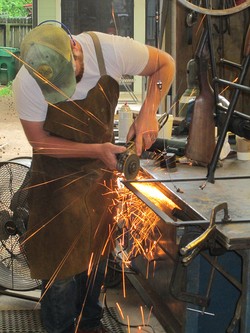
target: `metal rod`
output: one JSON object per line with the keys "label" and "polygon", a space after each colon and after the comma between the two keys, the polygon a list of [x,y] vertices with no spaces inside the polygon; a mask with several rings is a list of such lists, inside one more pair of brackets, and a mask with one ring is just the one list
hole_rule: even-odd
{"label": "metal rod", "polygon": [[[123,181],[124,184],[129,183],[168,183],[179,182],[198,181],[203,181],[208,179],[204,177],[192,177],[194,178],[189,178],[163,179],[141,179],[129,180]],[[232,180],[237,179],[235,180],[244,179],[249,179],[250,177],[250,175],[245,175],[247,176],[234,176],[220,177],[216,177],[215,180]]]}
{"label": "metal rod", "polygon": [[219,84],[226,85],[234,88],[239,89],[245,92],[249,93],[250,91],[250,87],[246,86],[236,83],[226,80],[218,78],[215,78],[214,81],[215,82]]}
{"label": "metal rod", "polygon": [[[210,275],[209,279],[206,293],[205,297],[208,299],[209,299],[211,292],[212,287],[212,283],[214,279],[215,272],[215,268],[214,263],[216,263],[218,258],[217,255],[215,258],[214,256],[214,261],[213,261],[210,273]],[[206,307],[202,307],[202,314],[205,313]]]}
{"label": "metal rod", "polygon": [[208,261],[208,263],[212,266],[225,278],[235,287],[240,291],[242,290],[242,283],[240,282],[230,274],[216,261],[211,259],[210,256],[203,251],[203,252],[200,253],[202,257]]}
{"label": "metal rod", "polygon": [[[214,183],[215,180],[214,175],[217,164],[224,142],[227,132],[230,119],[233,113],[239,97],[240,89],[235,89],[234,93],[233,94],[232,99],[228,108],[227,115],[226,119],[217,142],[212,159],[208,167],[207,180],[209,182]],[[246,75],[250,60],[250,55],[248,55],[243,61],[243,66],[242,64],[243,69],[240,74],[238,82],[240,84],[242,84]]]}
{"label": "metal rod", "polygon": [[40,299],[41,298],[33,296],[25,295],[20,291],[20,293],[16,292],[13,292],[2,289],[0,289],[0,295],[10,296],[11,297],[18,298],[31,301],[33,302],[37,302],[38,303]]}

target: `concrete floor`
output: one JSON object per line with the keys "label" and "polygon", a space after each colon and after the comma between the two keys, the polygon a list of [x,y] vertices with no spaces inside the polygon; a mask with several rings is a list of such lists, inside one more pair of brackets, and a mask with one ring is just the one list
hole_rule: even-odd
{"label": "concrete floor", "polygon": [[[142,332],[162,333],[166,332],[152,313],[143,303],[134,288],[127,281],[126,286],[126,297],[124,298],[121,285],[113,288],[108,288],[106,292],[106,303],[107,307],[115,312],[117,318],[120,322],[125,324],[125,326],[117,324],[119,332],[124,332],[137,333]],[[39,299],[40,295],[40,290],[35,290],[33,291],[25,292],[7,291],[14,294],[12,296],[0,294],[0,315],[7,310],[11,310],[9,314],[14,313],[21,315],[24,310],[29,310],[28,312],[29,316],[37,316],[37,310],[40,311],[40,305],[38,302],[25,299],[30,297]],[[13,329],[16,323],[10,323],[10,328],[8,331],[0,327],[0,333],[15,332],[20,331]],[[26,331],[32,333],[41,332],[40,330],[38,331]],[[129,319],[130,327],[125,327]],[[122,316],[120,312],[119,307],[121,308]],[[17,295],[18,293],[18,297],[14,297]],[[124,320],[122,317],[123,314]]]}

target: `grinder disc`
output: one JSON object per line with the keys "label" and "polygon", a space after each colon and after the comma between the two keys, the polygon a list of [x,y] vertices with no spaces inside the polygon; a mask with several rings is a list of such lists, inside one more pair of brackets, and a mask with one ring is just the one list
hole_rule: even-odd
{"label": "grinder disc", "polygon": [[128,152],[125,153],[120,155],[117,166],[118,171],[122,172],[127,180],[133,180],[137,175],[139,171],[140,167],[139,157],[134,153]]}

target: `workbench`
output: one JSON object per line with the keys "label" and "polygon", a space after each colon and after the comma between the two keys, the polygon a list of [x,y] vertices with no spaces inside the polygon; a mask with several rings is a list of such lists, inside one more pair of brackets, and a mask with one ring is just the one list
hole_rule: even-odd
{"label": "workbench", "polygon": [[[241,161],[234,158],[223,160],[222,166],[217,168],[215,172],[215,183],[206,182],[207,169],[203,167],[177,163],[176,172],[168,172],[166,168],[157,167],[153,160],[141,160],[141,166],[155,179],[164,180],[163,184],[173,191],[181,200],[186,202],[197,211],[206,219],[210,220],[211,209],[218,204],[222,202],[227,202],[230,216],[233,221],[250,221],[250,161]],[[230,224],[222,225],[218,226],[221,240],[227,249],[244,249],[250,247],[250,224],[244,223]],[[177,187],[184,193],[175,192]],[[205,184],[204,189],[200,189]]]}
{"label": "workbench", "polygon": [[[166,268],[159,269],[159,280],[149,283],[151,289],[150,294],[156,292],[157,301],[151,302],[155,307],[159,306],[159,319],[165,327],[167,332],[183,332],[188,333],[213,332],[231,332],[250,333],[250,327],[250,274],[250,203],[250,161],[237,161],[236,154],[231,157],[222,161],[221,166],[215,170],[215,183],[206,182],[207,168],[186,163],[176,163],[176,171],[170,172],[165,168],[158,167],[154,160],[146,159],[140,161],[141,167],[153,180],[158,181],[175,194],[177,198],[192,208],[200,218],[209,223],[213,208],[222,203],[227,203],[228,211],[231,221],[226,223],[222,223],[223,214],[216,215],[216,240],[224,251],[218,257],[222,262],[227,280],[227,274],[231,275],[233,283],[237,288],[230,286],[232,281],[224,281],[211,279],[215,286],[215,291],[211,293],[211,298],[220,293],[219,300],[224,299],[220,305],[216,304],[212,311],[216,310],[212,322],[210,318],[201,325],[197,316],[195,318],[190,314],[193,310],[201,313],[197,306],[191,306],[187,304],[183,306],[176,305],[166,289],[169,288],[171,278],[168,273],[173,269],[167,258],[165,264]],[[189,285],[193,285],[194,290],[198,278],[201,285],[209,269],[204,264],[202,259],[195,259],[196,263],[191,268]],[[227,331],[222,324],[218,331],[216,322],[223,321],[222,316],[216,318],[216,312],[223,313],[224,306],[225,318],[229,316],[225,310],[231,306],[230,315],[236,318],[227,318],[228,322],[234,319],[234,325]],[[186,313],[183,319],[176,325],[174,316],[181,310]],[[148,289],[147,285],[142,287],[135,283],[145,300],[149,300],[145,294]],[[134,265],[143,276],[143,269],[138,258]],[[161,309],[165,306],[170,308],[170,312]],[[162,281],[168,279],[168,283]],[[215,260],[213,266],[217,265]],[[141,279],[142,284],[146,283]],[[210,258],[210,263],[214,260]],[[178,311],[174,311],[177,306]],[[213,301],[211,301],[211,309]]]}

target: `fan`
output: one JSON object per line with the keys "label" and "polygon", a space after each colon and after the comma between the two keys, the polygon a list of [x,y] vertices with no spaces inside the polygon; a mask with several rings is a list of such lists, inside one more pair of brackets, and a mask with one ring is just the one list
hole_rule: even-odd
{"label": "fan", "polygon": [[24,291],[32,290],[36,288],[40,285],[40,281],[31,279],[29,267],[27,261],[21,242],[21,238],[26,231],[29,214],[27,200],[27,188],[29,181],[29,171],[31,162],[31,158],[19,158],[0,163],[0,287],[6,289]]}

